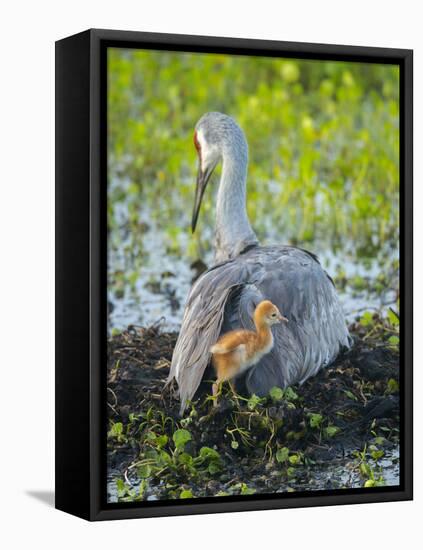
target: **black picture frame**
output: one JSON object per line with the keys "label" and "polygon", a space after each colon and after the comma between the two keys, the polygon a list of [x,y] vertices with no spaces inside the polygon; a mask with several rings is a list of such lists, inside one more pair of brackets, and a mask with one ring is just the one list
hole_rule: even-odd
{"label": "black picture frame", "polygon": [[[412,499],[412,252],[413,54],[412,50],[300,43],[91,29],[56,42],[56,436],[56,508],[89,520],[100,520],[330,505],[407,500]],[[400,71],[400,273],[401,305],[400,344],[401,370],[400,382],[401,420],[400,485],[396,487],[380,487],[361,489],[266,495],[258,495],[130,504],[107,504],[105,499],[106,483],[105,462],[106,421],[105,400],[106,352],[106,195],[107,173],[106,142],[106,49],[111,46],[146,49],[218,53],[398,64]]]}

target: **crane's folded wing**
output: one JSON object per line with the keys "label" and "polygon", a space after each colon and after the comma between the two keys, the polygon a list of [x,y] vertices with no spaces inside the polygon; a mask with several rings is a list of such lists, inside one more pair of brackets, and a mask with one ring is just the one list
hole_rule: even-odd
{"label": "crane's folded wing", "polygon": [[246,284],[253,284],[261,278],[261,269],[252,262],[239,262],[235,259],[216,266],[206,272],[196,281],[189,294],[178,339],[174,351],[168,380],[177,379],[181,403],[181,413],[185,408],[188,400],[192,398],[200,383],[211,356],[210,349],[216,342],[220,336],[225,314],[225,307],[229,297]]}

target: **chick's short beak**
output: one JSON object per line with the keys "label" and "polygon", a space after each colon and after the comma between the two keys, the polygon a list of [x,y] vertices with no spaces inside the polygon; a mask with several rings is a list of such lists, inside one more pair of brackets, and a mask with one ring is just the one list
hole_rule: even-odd
{"label": "chick's short beak", "polygon": [[288,323],[288,319],[282,315],[280,314],[279,313],[278,318],[280,322],[284,322]]}

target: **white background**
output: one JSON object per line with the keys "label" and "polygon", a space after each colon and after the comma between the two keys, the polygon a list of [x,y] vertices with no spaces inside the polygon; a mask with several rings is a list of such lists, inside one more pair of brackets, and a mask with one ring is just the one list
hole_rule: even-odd
{"label": "white background", "polygon": [[422,18],[418,11],[419,1],[361,0],[350,2],[320,0],[296,1],[163,0],[135,1],[122,0],[22,1],[2,2],[0,42],[0,240],[1,261],[0,302],[1,343],[0,428],[0,517],[3,548],[72,548],[94,546],[98,548],[195,548],[258,547],[347,549],[368,548],[398,549],[412,536],[411,549],[421,545],[422,519],[422,404],[417,397],[415,411],[415,502],[365,505],[114,522],[91,524],[54,510],[46,501],[52,501],[54,462],[54,286],[54,41],[91,27],[333,43],[411,48],[415,50],[415,103],[416,319],[415,394],[422,386],[420,341],[421,323],[421,271],[419,248],[422,238],[423,223],[420,215],[423,143],[421,123],[423,104],[422,61]]}

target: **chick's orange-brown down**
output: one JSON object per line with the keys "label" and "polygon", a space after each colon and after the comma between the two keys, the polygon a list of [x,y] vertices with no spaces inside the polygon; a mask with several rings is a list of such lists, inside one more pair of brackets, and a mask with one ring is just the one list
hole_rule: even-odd
{"label": "chick's orange-brown down", "polygon": [[238,375],[257,363],[265,354],[269,353],[273,346],[273,336],[271,330],[271,326],[282,321],[289,321],[282,316],[278,308],[269,299],[259,303],[254,312],[254,320],[256,331],[243,330],[243,329],[231,331],[223,335],[211,349],[212,356],[212,360],[217,376],[216,381],[213,385],[213,395],[217,394],[220,384],[225,381],[229,381]]}

